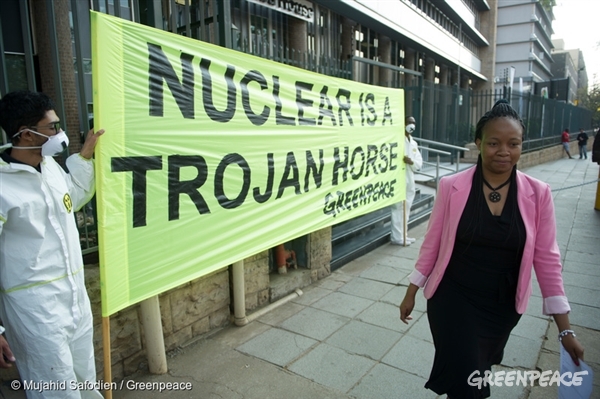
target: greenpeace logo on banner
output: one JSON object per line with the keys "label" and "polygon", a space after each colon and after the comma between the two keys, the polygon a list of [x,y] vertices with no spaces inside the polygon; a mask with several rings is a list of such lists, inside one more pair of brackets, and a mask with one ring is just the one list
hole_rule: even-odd
{"label": "greenpeace logo on banner", "polygon": [[305,20],[312,23],[314,19],[314,9],[310,3],[299,0],[294,1],[290,0],[246,0],[252,3],[258,4],[292,16]]}

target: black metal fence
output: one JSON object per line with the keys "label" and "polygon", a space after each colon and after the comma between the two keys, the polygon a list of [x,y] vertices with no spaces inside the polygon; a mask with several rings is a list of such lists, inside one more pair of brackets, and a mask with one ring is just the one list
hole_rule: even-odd
{"label": "black metal fence", "polygon": [[[474,140],[475,126],[484,113],[491,109],[494,103],[505,96],[502,90],[478,91],[459,89],[455,87],[434,84],[429,81],[424,81],[421,96],[416,93],[417,87],[405,87],[406,96],[412,98],[412,102],[407,102],[406,108],[408,113],[419,114],[419,99],[422,98],[422,106],[420,114],[421,127],[417,129],[416,136],[453,145],[462,146]],[[559,143],[562,131],[567,127],[573,135],[582,128],[588,132],[592,127],[592,111],[567,103],[527,93],[511,93],[510,100],[512,107],[519,113],[525,125],[523,151],[531,151]]]}

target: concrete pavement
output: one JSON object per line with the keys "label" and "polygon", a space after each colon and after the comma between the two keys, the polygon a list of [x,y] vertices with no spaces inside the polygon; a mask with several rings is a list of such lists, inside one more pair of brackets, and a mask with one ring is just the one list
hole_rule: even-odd
{"label": "concrete pavement", "polygon": [[[400,322],[398,309],[422,241],[426,226],[421,225],[409,232],[418,242],[408,247],[385,245],[350,263],[305,290],[303,294],[243,327],[232,326],[194,341],[169,356],[169,373],[157,376],[143,372],[131,377],[112,392],[115,399],[186,398],[264,399],[269,398],[358,398],[363,399],[412,398],[439,398],[423,387],[431,367],[434,351],[426,314],[426,303],[420,290],[412,321],[408,326]],[[600,211],[593,210],[596,191],[596,183],[562,189],[598,179],[598,165],[585,160],[564,159],[529,168],[525,172],[550,184],[554,192],[559,245],[564,263],[564,281],[572,308],[571,323],[586,351],[585,358],[595,371],[593,398],[600,398]],[[526,313],[511,335],[500,370],[557,370],[559,366],[557,330],[552,321],[541,313],[542,302],[539,288],[534,281],[534,292]],[[557,397],[557,387],[492,387],[492,398],[514,398],[545,399]],[[169,390],[162,392],[141,390],[142,383],[189,383],[191,390]]]}
{"label": "concrete pavement", "polygon": [[[169,381],[190,381],[194,387],[188,392],[150,393],[123,389],[114,392],[114,398],[229,398],[233,399],[296,398],[438,398],[435,394],[423,388],[431,367],[434,350],[425,312],[426,304],[420,291],[412,322],[407,326],[399,321],[397,306],[403,297],[426,227],[422,225],[409,232],[419,240],[409,247],[385,245],[345,266],[305,290],[304,294],[243,327],[232,326],[182,348],[180,354],[169,359],[169,374],[162,376],[152,376],[145,373],[132,377],[134,382]],[[582,160],[563,159],[527,169],[526,173],[549,183],[554,191],[559,244],[564,264],[564,282],[572,306],[571,323],[586,351],[585,359],[595,370],[593,398],[600,398],[600,212],[593,209],[596,192],[596,183],[563,189],[598,179],[598,165]],[[500,370],[557,370],[559,366],[557,331],[552,319],[541,314],[542,301],[539,288],[534,281],[534,292],[526,313],[511,335]],[[557,397],[557,387],[504,387],[492,387],[492,398],[514,398],[545,399]]]}

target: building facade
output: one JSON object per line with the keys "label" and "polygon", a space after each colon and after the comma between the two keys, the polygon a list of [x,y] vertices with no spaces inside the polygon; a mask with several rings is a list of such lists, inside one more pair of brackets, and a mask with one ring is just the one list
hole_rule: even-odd
{"label": "building facade", "polygon": [[582,50],[576,49],[565,49],[564,40],[560,39],[556,39],[552,41],[554,47],[553,51],[554,63],[552,70],[554,76],[553,79],[558,82],[568,81],[568,84],[556,84],[555,87],[563,90],[557,90],[554,98],[576,104],[581,100],[577,96],[587,92],[588,82],[588,78]]}
{"label": "building facade", "polygon": [[[500,89],[513,85],[512,90],[519,90],[525,92],[531,92],[538,95],[542,93],[542,89],[549,90],[549,83],[552,77],[552,66],[553,62],[551,37],[553,32],[552,27],[553,16],[551,8],[545,8],[539,0],[503,0],[498,2],[497,34],[496,49],[496,65],[494,78],[495,88]],[[522,90],[516,85],[521,79],[523,83]]]}

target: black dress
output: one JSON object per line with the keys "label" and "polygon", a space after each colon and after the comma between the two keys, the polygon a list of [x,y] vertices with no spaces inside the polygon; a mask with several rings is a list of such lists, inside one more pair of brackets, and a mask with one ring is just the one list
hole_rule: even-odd
{"label": "black dress", "polygon": [[[505,346],[511,331],[520,319],[515,307],[515,299],[519,268],[525,241],[525,230],[516,199],[516,184],[511,184],[501,216],[493,216],[485,200],[481,187],[475,178],[469,197],[459,223],[452,257],[438,288],[427,304],[428,317],[436,351],[430,378],[425,387],[439,394],[448,394],[450,398],[485,398],[490,396],[489,385],[480,389],[467,383],[470,375],[483,378],[486,370],[490,370],[492,365],[501,363]],[[480,374],[472,374],[477,370]]]}

